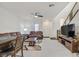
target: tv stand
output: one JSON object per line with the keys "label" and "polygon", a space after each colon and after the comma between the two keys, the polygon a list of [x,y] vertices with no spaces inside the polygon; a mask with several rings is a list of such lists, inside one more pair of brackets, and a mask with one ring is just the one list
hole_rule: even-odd
{"label": "tv stand", "polygon": [[73,53],[78,52],[78,48],[76,39],[70,38],[72,37],[67,37],[64,35],[59,35],[58,37],[58,41],[62,44]]}

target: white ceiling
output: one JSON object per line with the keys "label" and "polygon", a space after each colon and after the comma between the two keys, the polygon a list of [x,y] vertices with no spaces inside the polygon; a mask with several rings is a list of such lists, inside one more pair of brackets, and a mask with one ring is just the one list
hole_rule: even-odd
{"label": "white ceiling", "polygon": [[[51,19],[52,18],[53,19],[65,6],[69,3],[67,2],[0,2],[0,7],[4,8],[8,11],[13,14],[20,19],[23,19],[21,20],[26,19],[32,19],[32,17],[31,13],[38,12],[39,12],[43,15],[45,19],[47,18]],[[53,4],[51,3],[55,4],[55,6],[49,7],[49,4]]]}

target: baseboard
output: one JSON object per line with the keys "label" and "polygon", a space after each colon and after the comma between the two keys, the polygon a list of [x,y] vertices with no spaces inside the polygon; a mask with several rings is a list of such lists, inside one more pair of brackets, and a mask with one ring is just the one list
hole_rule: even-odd
{"label": "baseboard", "polygon": [[51,38],[49,36],[45,36],[42,38]]}
{"label": "baseboard", "polygon": [[51,40],[57,40],[56,37],[50,37]]}
{"label": "baseboard", "polygon": [[55,37],[45,36],[42,38],[48,38],[52,40],[57,40],[57,38]]}

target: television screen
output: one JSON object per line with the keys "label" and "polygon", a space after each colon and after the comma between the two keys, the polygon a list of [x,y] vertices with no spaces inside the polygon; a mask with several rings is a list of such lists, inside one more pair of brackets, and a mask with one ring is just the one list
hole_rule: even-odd
{"label": "television screen", "polygon": [[65,25],[61,27],[61,34],[65,35],[69,37],[73,37],[75,34],[75,24],[67,24],[69,25]]}
{"label": "television screen", "polygon": [[75,25],[73,24],[69,24],[68,26],[67,24],[68,30],[69,31],[75,31]]}
{"label": "television screen", "polygon": [[64,35],[68,35],[68,31],[67,33],[68,29],[67,31],[67,26],[65,25],[61,27],[61,33]]}
{"label": "television screen", "polygon": [[75,31],[69,31],[68,33],[68,37],[74,37],[75,35]]}

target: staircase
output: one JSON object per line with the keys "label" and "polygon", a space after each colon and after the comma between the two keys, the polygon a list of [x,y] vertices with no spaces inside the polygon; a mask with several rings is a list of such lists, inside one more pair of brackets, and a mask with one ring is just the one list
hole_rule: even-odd
{"label": "staircase", "polygon": [[79,9],[76,10],[74,14],[74,12],[76,5],[77,7],[77,3],[76,1],[73,7],[65,20],[63,25],[65,25],[70,24],[70,23],[76,15],[78,13]]}

